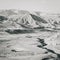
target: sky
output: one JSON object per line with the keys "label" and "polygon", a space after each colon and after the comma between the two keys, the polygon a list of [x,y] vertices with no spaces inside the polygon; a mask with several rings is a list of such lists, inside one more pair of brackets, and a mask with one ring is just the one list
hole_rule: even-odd
{"label": "sky", "polygon": [[18,9],[22,10],[35,11],[47,12],[52,13],[60,13],[60,0],[0,0],[0,9]]}

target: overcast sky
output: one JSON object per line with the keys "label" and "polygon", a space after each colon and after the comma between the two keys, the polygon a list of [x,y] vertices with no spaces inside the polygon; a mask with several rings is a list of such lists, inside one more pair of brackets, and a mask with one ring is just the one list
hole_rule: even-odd
{"label": "overcast sky", "polygon": [[60,13],[60,0],[0,0],[0,9],[19,9],[23,10],[36,11],[49,12],[56,12]]}

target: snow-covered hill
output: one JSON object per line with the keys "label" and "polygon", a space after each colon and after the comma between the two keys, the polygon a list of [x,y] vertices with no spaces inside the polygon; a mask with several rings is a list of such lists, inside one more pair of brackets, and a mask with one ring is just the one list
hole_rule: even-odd
{"label": "snow-covered hill", "polygon": [[56,29],[60,29],[60,16],[59,18],[60,15],[58,14],[51,14],[38,12],[33,12],[21,10],[1,10],[0,13],[0,26],[6,27],[3,29],[14,29],[12,30],[17,29],[24,29],[22,30],[27,29],[36,29],[34,28],[38,29],[39,28],[40,29],[42,29],[40,28],[49,30]]}

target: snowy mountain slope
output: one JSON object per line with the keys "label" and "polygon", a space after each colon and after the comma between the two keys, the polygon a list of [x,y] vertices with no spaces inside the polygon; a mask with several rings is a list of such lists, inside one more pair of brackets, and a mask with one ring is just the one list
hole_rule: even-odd
{"label": "snowy mountain slope", "polygon": [[[41,29],[41,27],[49,30],[54,29],[60,29],[60,16],[59,18],[60,15],[58,14],[51,14],[43,13],[39,12],[41,13],[37,12],[32,12],[21,10],[1,10],[0,13],[0,26],[1,24],[4,28],[5,26],[5,29],[24,29],[22,30],[26,29],[30,30],[28,29],[34,29],[36,28],[39,29],[37,28]],[[3,19],[1,17],[2,15]]]}

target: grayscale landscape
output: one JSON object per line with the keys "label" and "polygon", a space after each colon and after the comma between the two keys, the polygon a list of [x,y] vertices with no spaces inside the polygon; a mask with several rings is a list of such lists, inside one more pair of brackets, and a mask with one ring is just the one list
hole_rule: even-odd
{"label": "grayscale landscape", "polygon": [[45,13],[36,11],[32,12],[24,10],[8,9],[10,10],[0,10],[0,60],[60,60],[60,14]]}

